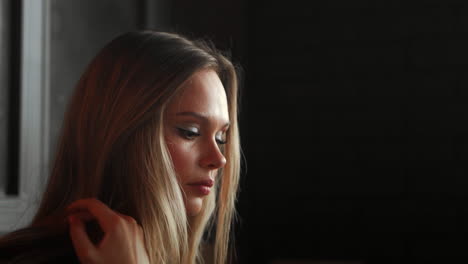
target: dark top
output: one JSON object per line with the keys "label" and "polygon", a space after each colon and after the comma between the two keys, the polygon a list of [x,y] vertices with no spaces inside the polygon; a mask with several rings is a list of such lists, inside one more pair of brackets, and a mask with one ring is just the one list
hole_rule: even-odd
{"label": "dark top", "polygon": [[79,262],[70,239],[68,235],[56,235],[43,238],[26,239],[22,238],[9,241],[0,246],[0,264],[45,264],[62,263],[78,264]]}

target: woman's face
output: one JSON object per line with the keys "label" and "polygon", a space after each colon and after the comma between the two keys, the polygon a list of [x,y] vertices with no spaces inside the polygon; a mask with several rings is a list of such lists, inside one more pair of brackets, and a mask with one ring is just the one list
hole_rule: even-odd
{"label": "woman's face", "polygon": [[212,70],[203,70],[196,73],[183,84],[182,91],[169,104],[165,116],[165,127],[164,131],[167,145],[172,158],[179,182],[183,189],[187,214],[191,216],[197,215],[201,210],[205,197],[210,193],[216,179],[217,170],[226,164],[226,160],[220,149],[221,145],[226,143],[226,135],[229,125],[228,105],[225,90],[217,74]]}

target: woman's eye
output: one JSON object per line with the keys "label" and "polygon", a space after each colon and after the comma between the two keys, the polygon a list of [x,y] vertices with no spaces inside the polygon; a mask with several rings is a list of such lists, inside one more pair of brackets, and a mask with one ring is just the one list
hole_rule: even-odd
{"label": "woman's eye", "polygon": [[216,138],[216,142],[221,145],[223,145],[227,143],[226,136],[226,134],[224,133],[222,134],[217,136]]}
{"label": "woman's eye", "polygon": [[189,139],[193,139],[198,136],[200,136],[200,134],[198,132],[187,129],[179,128],[177,128],[179,132],[180,135],[184,138]]}
{"label": "woman's eye", "polygon": [[226,140],[216,139],[217,143],[221,145],[223,145],[227,143],[227,141]]}

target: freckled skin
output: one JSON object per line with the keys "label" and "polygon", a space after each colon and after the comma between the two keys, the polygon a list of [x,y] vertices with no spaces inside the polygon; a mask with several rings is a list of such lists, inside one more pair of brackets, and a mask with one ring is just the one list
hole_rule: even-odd
{"label": "freckled skin", "polygon": [[[196,73],[183,84],[182,92],[169,103],[165,115],[164,133],[167,145],[180,183],[185,194],[185,205],[188,216],[196,216],[201,210],[205,196],[188,184],[211,178],[215,180],[217,170],[226,164],[226,160],[220,150],[219,138],[225,134],[228,128],[226,125],[229,121],[228,106],[225,90],[217,74],[212,70],[203,70]],[[196,136],[181,133],[180,128],[191,131],[196,132]],[[189,112],[205,117],[201,118],[193,115],[185,115],[179,114]]]}

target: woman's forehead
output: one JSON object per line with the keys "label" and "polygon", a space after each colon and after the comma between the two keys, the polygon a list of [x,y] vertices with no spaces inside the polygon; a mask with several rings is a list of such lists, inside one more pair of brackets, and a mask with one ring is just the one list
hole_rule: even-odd
{"label": "woman's forehead", "polygon": [[206,70],[198,71],[185,82],[184,83],[181,88],[181,92],[175,96],[168,106],[168,113],[174,115],[181,112],[195,112],[208,117],[211,117],[229,122],[228,106],[226,93],[221,81],[215,71],[208,69]]}

